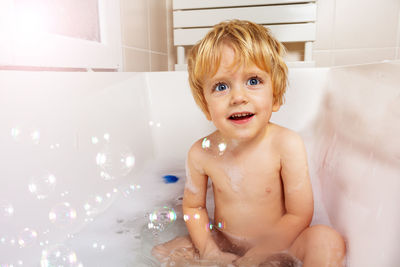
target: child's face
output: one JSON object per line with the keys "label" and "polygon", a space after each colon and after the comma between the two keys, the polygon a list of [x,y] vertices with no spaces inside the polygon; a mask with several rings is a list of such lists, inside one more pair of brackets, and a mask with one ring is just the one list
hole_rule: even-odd
{"label": "child's face", "polygon": [[223,137],[232,139],[243,140],[249,140],[256,137],[264,132],[271,116],[272,112],[279,110],[279,104],[274,103],[272,86],[270,76],[267,72],[259,68],[254,64],[243,66],[232,66],[235,56],[234,50],[229,45],[224,45],[222,48],[221,62],[216,74],[204,83],[204,95],[209,109],[208,119],[212,120],[214,124],[221,133]]}

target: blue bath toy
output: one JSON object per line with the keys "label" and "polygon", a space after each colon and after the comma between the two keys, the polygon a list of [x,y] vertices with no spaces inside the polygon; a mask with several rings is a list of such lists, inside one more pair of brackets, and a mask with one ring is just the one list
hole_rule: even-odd
{"label": "blue bath toy", "polygon": [[164,177],[163,175],[164,182],[168,184],[169,183],[174,183],[178,181],[180,179],[176,176],[174,175],[165,175]]}

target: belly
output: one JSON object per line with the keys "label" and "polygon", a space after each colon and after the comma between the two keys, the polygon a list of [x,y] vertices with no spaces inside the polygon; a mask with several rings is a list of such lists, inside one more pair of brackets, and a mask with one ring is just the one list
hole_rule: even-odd
{"label": "belly", "polygon": [[231,204],[223,203],[221,210],[216,202],[214,217],[215,226],[221,231],[233,237],[238,237],[239,239],[252,240],[256,239],[261,236],[265,236],[269,231],[280,219],[284,215],[285,211],[282,201],[278,201],[277,203],[259,203]]}
{"label": "belly", "polygon": [[275,176],[271,176],[267,179],[248,179],[245,183],[240,185],[240,191],[235,191],[229,185],[222,183],[230,179],[213,180],[214,202],[215,206],[214,215],[214,222],[219,229],[225,233],[227,233],[227,237],[231,236],[233,242],[234,237],[238,237],[237,243],[241,240],[250,240],[249,243],[253,243],[253,239],[257,239],[261,235],[265,235],[280,219],[285,214],[285,210],[283,194],[283,190],[280,178]]}

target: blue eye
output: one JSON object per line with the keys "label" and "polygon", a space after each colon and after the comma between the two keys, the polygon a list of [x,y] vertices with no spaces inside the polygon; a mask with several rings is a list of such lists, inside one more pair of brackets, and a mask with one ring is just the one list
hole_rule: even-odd
{"label": "blue eye", "polygon": [[250,78],[247,83],[247,84],[252,86],[257,85],[261,82],[260,81],[258,78]]}
{"label": "blue eye", "polygon": [[218,83],[215,87],[215,91],[219,91],[217,92],[223,91],[229,88],[228,87],[225,83]]}

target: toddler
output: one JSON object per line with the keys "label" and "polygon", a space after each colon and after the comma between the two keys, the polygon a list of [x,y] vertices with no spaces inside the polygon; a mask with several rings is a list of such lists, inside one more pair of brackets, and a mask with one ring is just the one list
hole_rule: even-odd
{"label": "toddler", "polygon": [[[168,266],[272,266],[281,260],[286,262],[284,266],[295,266],[299,261],[306,267],[342,266],[345,253],[345,244],[342,237],[330,227],[321,225],[309,226],[313,213],[313,195],[309,177],[306,151],[301,137],[293,131],[270,122],[271,113],[278,111],[283,102],[287,81],[287,68],[282,58],[284,48],[264,27],[248,21],[233,20],[218,24],[198,43],[193,47],[188,58],[189,83],[195,100],[207,118],[213,122],[217,130],[209,135],[195,142],[188,153],[187,164],[187,179],[184,192],[183,211],[189,235],[154,247],[152,253],[161,262]],[[207,183],[211,179],[215,206],[214,217],[210,220],[206,206]]]}

